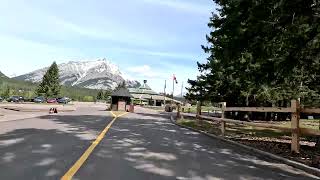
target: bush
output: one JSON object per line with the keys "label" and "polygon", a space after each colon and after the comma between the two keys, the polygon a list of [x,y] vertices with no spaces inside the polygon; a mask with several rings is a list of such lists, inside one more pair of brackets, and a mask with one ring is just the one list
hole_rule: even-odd
{"label": "bush", "polygon": [[92,96],[84,96],[83,99],[84,102],[93,102],[94,101],[94,97]]}

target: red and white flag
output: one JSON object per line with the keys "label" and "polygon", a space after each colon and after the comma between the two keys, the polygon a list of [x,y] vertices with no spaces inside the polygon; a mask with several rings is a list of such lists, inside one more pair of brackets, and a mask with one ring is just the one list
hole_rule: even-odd
{"label": "red and white flag", "polygon": [[174,73],[173,76],[173,81],[177,82],[175,83],[178,84],[177,78],[176,77]]}

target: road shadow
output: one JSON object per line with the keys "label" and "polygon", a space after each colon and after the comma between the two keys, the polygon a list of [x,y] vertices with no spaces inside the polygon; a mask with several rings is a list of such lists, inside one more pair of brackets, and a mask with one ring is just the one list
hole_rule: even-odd
{"label": "road shadow", "polygon": [[1,171],[0,175],[0,179],[59,179],[86,148],[90,143],[90,141],[81,140],[72,134],[63,132],[56,130],[26,129],[19,129],[0,136],[0,167]]}
{"label": "road shadow", "polygon": [[222,179],[312,179],[315,178],[301,171],[258,155],[254,154],[243,149],[189,130],[172,124],[169,120],[164,118],[166,114],[140,113],[129,114],[118,119],[114,124],[108,134],[102,141],[86,163],[77,174],[75,178],[86,179],[93,176],[96,179],[104,179],[101,177],[107,177],[110,179],[197,179],[201,180]]}
{"label": "road shadow", "polygon": [[92,142],[111,120],[111,117],[95,115],[49,115],[47,116],[43,116],[36,119],[28,119],[24,121],[15,122],[19,128],[0,135],[0,179],[60,179],[64,174],[76,161],[90,145]]}

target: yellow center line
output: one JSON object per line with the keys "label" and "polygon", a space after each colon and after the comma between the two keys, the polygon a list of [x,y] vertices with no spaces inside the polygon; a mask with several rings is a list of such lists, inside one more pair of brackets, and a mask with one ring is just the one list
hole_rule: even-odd
{"label": "yellow center line", "polygon": [[111,110],[110,113],[111,113],[113,117],[117,117],[117,115],[115,115]]}
{"label": "yellow center line", "polygon": [[108,131],[117,118],[122,116],[126,114],[127,114],[127,112],[119,115],[118,116],[116,115],[111,111],[111,115],[112,114],[114,118],[113,119],[105,128],[99,135],[96,139],[82,155],[75,163],[65,174],[61,179],[62,180],[70,180],[80,168],[88,158],[95,148],[100,142]]}

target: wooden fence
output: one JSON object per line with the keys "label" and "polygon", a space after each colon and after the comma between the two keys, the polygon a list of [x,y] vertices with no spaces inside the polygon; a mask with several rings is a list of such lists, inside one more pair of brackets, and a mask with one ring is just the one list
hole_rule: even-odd
{"label": "wooden fence", "polygon": [[[300,135],[302,134],[320,136],[320,131],[318,130],[306,128],[299,128],[300,113],[313,114],[320,114],[320,108],[301,108],[298,100],[291,100],[291,107],[284,108],[276,107],[227,107],[225,102],[220,103],[222,106],[221,110],[222,114],[221,113],[221,118],[200,115],[201,109],[199,106],[201,104],[197,104],[197,114],[184,113],[180,111],[182,106],[178,105],[177,112],[177,118],[183,118],[183,116],[193,117],[197,119],[202,119],[212,121],[216,121],[220,123],[220,128],[222,136],[224,136],[226,128],[226,123],[229,123],[245,125],[260,127],[275,129],[285,132],[291,132],[292,136],[291,141],[291,151],[299,154],[300,146]],[[291,128],[283,127],[267,123],[257,123],[237,120],[229,119],[225,118],[225,112],[232,112],[237,112],[266,112],[287,113],[291,113]]]}

